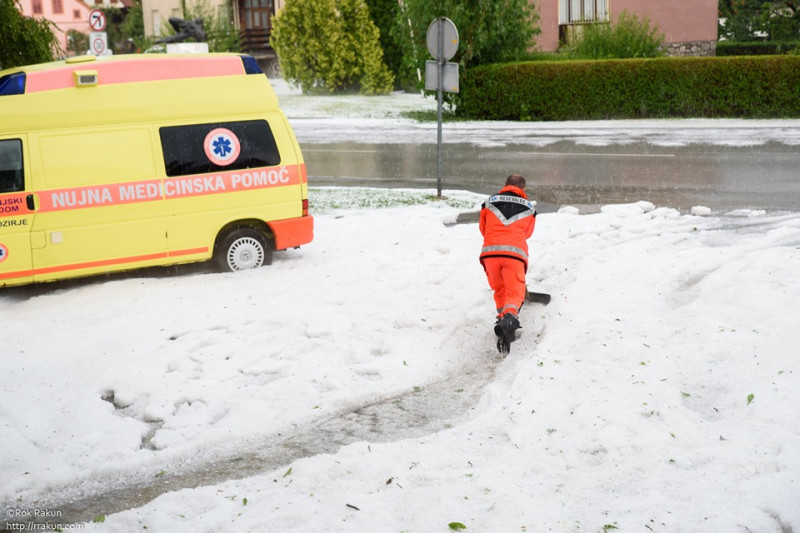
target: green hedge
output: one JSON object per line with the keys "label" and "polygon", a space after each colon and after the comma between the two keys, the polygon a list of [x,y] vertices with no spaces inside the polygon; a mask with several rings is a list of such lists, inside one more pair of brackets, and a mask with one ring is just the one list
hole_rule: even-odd
{"label": "green hedge", "polygon": [[468,70],[462,77],[456,113],[466,118],[496,120],[540,120],[544,121],[684,117],[726,117],[759,118],[800,117],[800,56],[779,56],[635,59],[598,61],[532,62],[485,66]]}
{"label": "green hedge", "polygon": [[800,43],[796,41],[756,41],[750,42],[718,41],[716,48],[716,56],[761,55],[779,55],[784,54],[797,48]]}

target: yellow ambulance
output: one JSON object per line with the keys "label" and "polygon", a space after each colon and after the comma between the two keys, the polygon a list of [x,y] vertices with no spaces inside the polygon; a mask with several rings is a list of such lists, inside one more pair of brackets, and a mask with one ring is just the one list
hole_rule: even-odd
{"label": "yellow ambulance", "polygon": [[313,217],[308,214],[308,190],[306,170],[298,143],[267,78],[252,56],[236,54],[164,55],[81,56],[56,62],[0,71],[0,287],[146,267],[211,260],[222,270],[242,270],[271,263],[272,252],[301,246],[313,239]]}

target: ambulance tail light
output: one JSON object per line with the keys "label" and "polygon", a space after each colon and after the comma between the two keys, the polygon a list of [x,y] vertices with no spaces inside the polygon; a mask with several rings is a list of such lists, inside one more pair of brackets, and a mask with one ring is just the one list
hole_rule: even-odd
{"label": "ambulance tail light", "polygon": [[76,87],[96,86],[98,83],[98,74],[96,70],[77,70],[73,72]]}
{"label": "ambulance tail light", "polygon": [[303,199],[302,202],[302,216],[308,216],[309,214],[309,204],[308,199]]}

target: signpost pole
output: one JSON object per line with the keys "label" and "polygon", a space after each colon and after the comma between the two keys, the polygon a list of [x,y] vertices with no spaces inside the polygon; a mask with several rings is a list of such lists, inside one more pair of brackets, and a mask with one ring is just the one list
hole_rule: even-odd
{"label": "signpost pole", "polygon": [[[447,18],[442,16],[433,20],[428,28],[426,38],[427,46],[429,51],[436,61],[426,61],[426,73],[425,90],[437,90],[437,198],[442,199],[442,161],[443,91],[458,92],[458,64],[448,62],[457,52],[459,42],[456,26]],[[445,87],[445,77],[449,79],[447,87]]]}
{"label": "signpost pole", "polygon": [[442,188],[441,184],[442,178],[442,124],[443,118],[442,114],[443,100],[443,75],[445,59],[444,56],[444,39],[443,20],[441,17],[436,20],[439,26],[438,37],[438,52],[437,57],[438,69],[438,80],[437,99],[438,103],[437,114],[438,129],[437,130],[437,198],[441,198],[442,194]]}

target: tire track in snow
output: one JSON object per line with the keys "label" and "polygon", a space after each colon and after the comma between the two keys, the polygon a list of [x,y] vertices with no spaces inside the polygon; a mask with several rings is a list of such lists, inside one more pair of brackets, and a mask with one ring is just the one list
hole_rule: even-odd
{"label": "tire track in snow", "polygon": [[[287,435],[278,433],[255,442],[248,453],[231,453],[214,460],[191,465],[175,472],[175,463],[156,465],[162,467],[161,474],[144,482],[141,478],[120,482],[111,488],[96,480],[75,480],[71,488],[84,484],[90,487],[85,496],[65,502],[39,500],[36,506],[59,510],[61,523],[89,522],[99,515],[108,515],[143,506],[164,493],[211,485],[261,474],[287,466],[300,459],[321,454],[334,454],[342,447],[358,442],[387,442],[432,434],[465,419],[477,403],[486,387],[494,378],[497,367],[503,360],[493,350],[487,349],[478,356],[465,357],[450,375],[434,382],[339,413],[301,427]],[[538,342],[541,331],[536,327],[533,343]],[[56,494],[63,491],[53,490],[49,494]]]}

